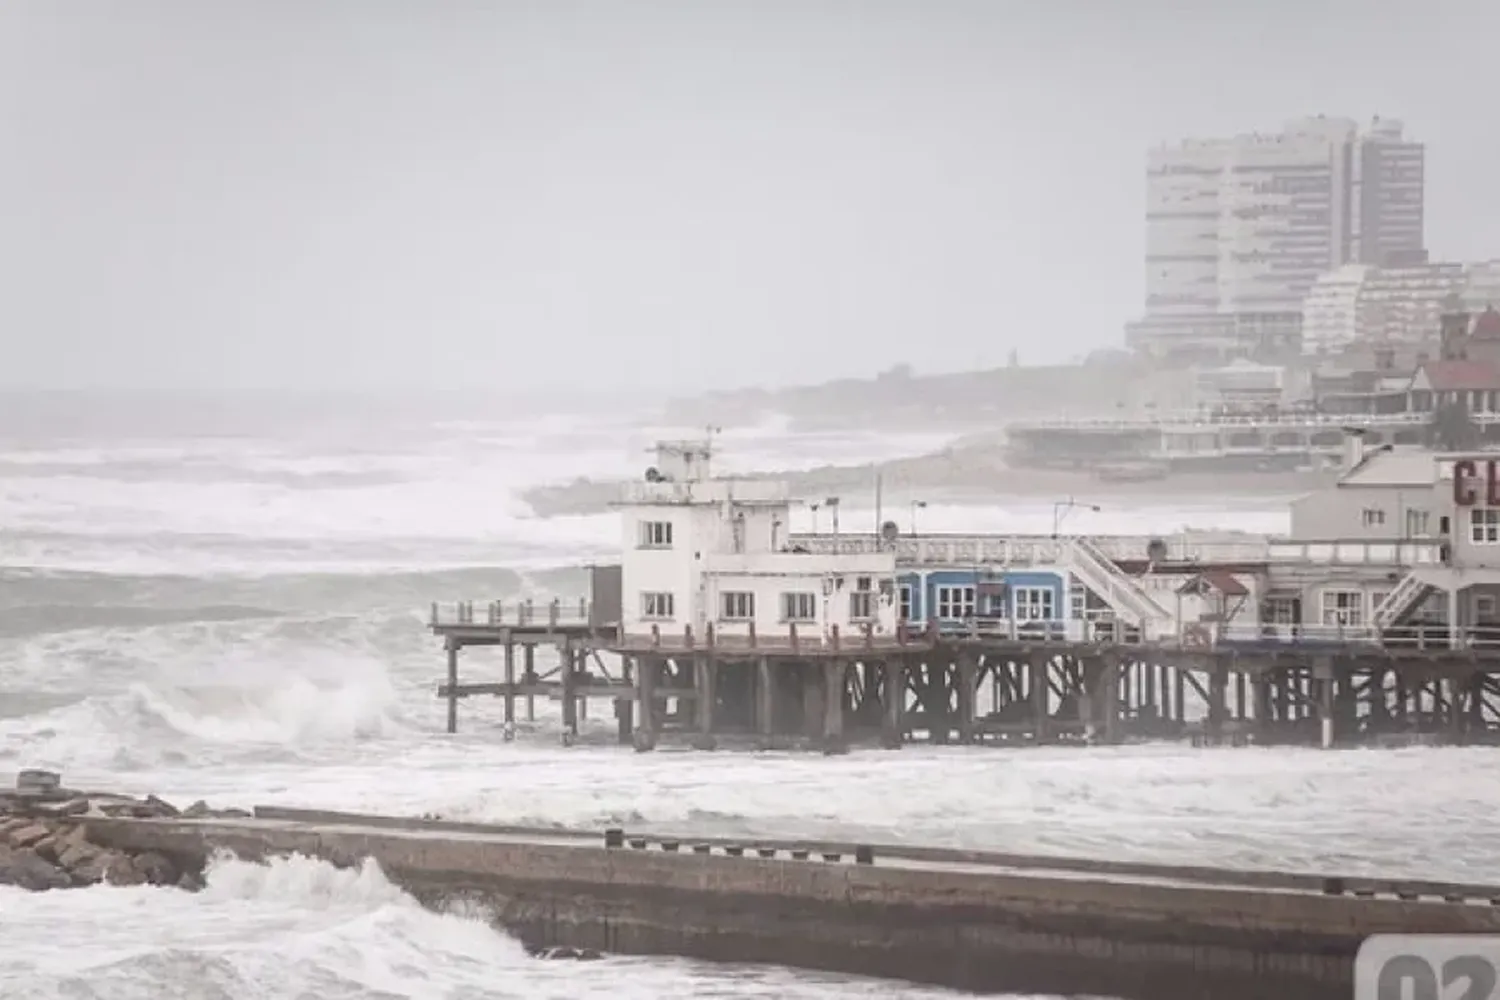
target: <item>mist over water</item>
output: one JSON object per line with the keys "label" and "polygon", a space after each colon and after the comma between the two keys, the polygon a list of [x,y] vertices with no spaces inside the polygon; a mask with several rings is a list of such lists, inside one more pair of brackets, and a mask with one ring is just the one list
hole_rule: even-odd
{"label": "mist over water", "polygon": [[[434,691],[442,656],[424,626],[430,600],[576,597],[585,559],[614,556],[619,527],[612,516],[535,520],[515,492],[538,481],[639,473],[658,428],[609,416],[426,415],[397,407],[356,420],[241,417],[228,431],[194,417],[94,421],[77,412],[50,435],[34,423],[0,433],[0,768],[57,767],[70,783],[230,805],[297,804],[591,828],[615,821],[636,828],[741,835],[824,835],[1122,857],[1489,879],[1500,862],[1489,828],[1500,785],[1482,751],[1318,752],[1141,747],[1088,750],[947,748],[855,753],[839,759],[783,754],[635,754],[612,747],[613,720],[589,719],[579,748],[556,746],[555,706],[544,702],[513,744],[499,740],[499,703],[463,703],[460,736],[446,737]],[[729,969],[665,960],[538,963],[473,913],[428,914],[372,869],[348,873],[297,858],[265,867],[219,862],[200,897],[140,887],[32,895],[0,889],[0,995],[36,997],[453,997],[923,997],[941,992],[770,969]],[[906,441],[853,433],[798,436],[771,420],[721,437],[726,465],[746,469],[871,460],[942,443],[940,434]],[[1093,532],[1280,527],[1281,512],[1222,508],[1105,508],[1068,524]],[[1047,530],[1051,506],[998,501],[992,507],[930,507],[922,530]],[[469,676],[499,675],[499,657],[465,653]],[[851,502],[845,524],[868,515]]]}

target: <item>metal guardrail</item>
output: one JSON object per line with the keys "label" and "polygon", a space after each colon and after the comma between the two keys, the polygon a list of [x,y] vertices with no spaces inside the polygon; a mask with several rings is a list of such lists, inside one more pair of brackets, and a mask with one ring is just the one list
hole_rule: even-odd
{"label": "metal guardrail", "polygon": [[[1134,622],[1118,616],[1098,615],[1086,618],[1026,619],[980,616],[959,620],[903,621],[891,632],[869,624],[844,629],[788,626],[787,632],[760,633],[752,626],[742,632],[722,633],[711,624],[699,634],[690,625],[676,629],[654,624],[646,631],[620,633],[612,629],[608,642],[627,650],[678,650],[699,649],[828,652],[929,645],[944,641],[968,640],[1070,645],[1135,645],[1184,650],[1210,650],[1218,648],[1356,648],[1500,650],[1500,626],[1449,627],[1441,623],[1421,623],[1382,629],[1372,625],[1245,623],[1186,623]],[[584,627],[590,625],[588,602],[553,601],[539,606],[533,602],[432,604],[432,627]]]}
{"label": "metal guardrail", "polygon": [[[1392,414],[1348,414],[1284,412],[1272,414],[1216,414],[1187,411],[1149,414],[1134,416],[1040,418],[1013,422],[1006,426],[1007,433],[1041,430],[1161,430],[1175,428],[1205,430],[1270,427],[1306,427],[1310,428],[1426,426],[1432,419],[1432,413],[1408,412]],[[1500,412],[1473,412],[1470,419],[1482,424],[1500,422]]]}
{"label": "metal guardrail", "polygon": [[431,628],[474,626],[501,627],[585,626],[591,624],[591,610],[588,600],[581,598],[576,601],[564,602],[558,599],[539,604],[530,599],[508,603],[500,601],[480,602],[464,601],[449,603],[431,602],[429,624]]}
{"label": "metal guardrail", "polygon": [[[1101,554],[1116,561],[1148,561],[1152,542],[1159,541],[1166,545],[1163,562],[1221,564],[1295,563],[1301,564],[1394,566],[1435,565],[1442,562],[1443,541],[1434,538],[1396,541],[1345,540],[1290,540],[1266,536],[1231,539],[1200,538],[1191,534],[1156,538],[1149,536],[1090,536],[1087,542]],[[1018,566],[1061,565],[1067,561],[1070,541],[1079,536],[1004,534],[927,534],[901,537],[890,543],[873,534],[793,534],[789,543],[812,554],[860,554],[894,550],[898,564],[921,566]]]}

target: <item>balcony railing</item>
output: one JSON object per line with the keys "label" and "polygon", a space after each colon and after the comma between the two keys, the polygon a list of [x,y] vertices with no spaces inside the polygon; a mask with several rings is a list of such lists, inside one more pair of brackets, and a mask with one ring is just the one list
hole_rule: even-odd
{"label": "balcony railing", "polygon": [[1336,428],[1346,426],[1370,427],[1419,425],[1431,421],[1430,413],[1408,412],[1389,414],[1341,414],[1282,412],[1267,414],[1217,414],[1192,411],[1167,412],[1126,416],[1040,418],[1014,422],[1008,425],[1007,430],[1073,429],[1123,430],[1149,430],[1167,427],[1197,428],[1204,430],[1262,427],[1321,427]]}
{"label": "balcony railing", "polygon": [[464,601],[451,603],[431,602],[429,624],[431,628],[472,626],[533,628],[544,627],[579,627],[591,624],[591,610],[588,600],[582,598],[572,601],[555,600],[540,603],[530,600],[507,602],[498,601],[482,602]]}
{"label": "balcony railing", "polygon": [[[1152,541],[1160,541],[1166,548],[1158,562],[1221,565],[1273,563],[1277,564],[1403,566],[1440,564],[1444,543],[1435,539],[1392,541],[1344,540],[1295,541],[1262,536],[1226,537],[1189,534],[1156,538],[1149,536],[1091,536],[1093,546],[1114,562],[1149,562]],[[1037,535],[930,534],[897,538],[892,544],[872,534],[808,534],[792,536],[792,544],[817,554],[859,554],[893,550],[899,566],[1007,566],[1056,565],[1066,561],[1068,538]]]}
{"label": "balcony railing", "polygon": [[625,484],[621,500],[626,503],[688,504],[733,501],[745,503],[786,503],[790,498],[786,483],[774,480],[708,479],[693,481],[630,481]]}
{"label": "balcony railing", "polygon": [[1271,540],[1268,546],[1268,561],[1275,563],[1345,565],[1399,566],[1436,565],[1443,562],[1446,543],[1435,539],[1422,539],[1385,542],[1375,541],[1314,541],[1310,542]]}
{"label": "balcony railing", "polygon": [[[962,620],[903,621],[891,632],[870,624],[823,628],[788,626],[786,631],[758,634],[754,627],[725,634],[710,624],[700,633],[691,628],[656,625],[621,634],[612,627],[598,636],[604,648],[628,652],[700,650],[833,653],[929,646],[940,642],[975,641],[1070,645],[1137,645],[1181,650],[1305,648],[1309,650],[1372,647],[1402,650],[1500,649],[1500,626],[1450,627],[1442,623],[1420,623],[1384,629],[1369,625],[1186,622],[1165,627],[1149,622],[1146,628],[1125,619],[1104,614],[1085,618],[1047,619],[976,616]],[[591,625],[588,602],[555,600],[541,605],[530,601],[432,604],[430,623],[433,628],[579,628]]]}

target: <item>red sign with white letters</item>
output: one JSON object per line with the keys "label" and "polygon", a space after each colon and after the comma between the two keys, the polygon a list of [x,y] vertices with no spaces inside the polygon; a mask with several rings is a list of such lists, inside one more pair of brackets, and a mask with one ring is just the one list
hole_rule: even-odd
{"label": "red sign with white letters", "polygon": [[1500,507],[1500,462],[1493,458],[1484,460],[1464,459],[1455,462],[1453,468],[1453,498],[1456,505],[1462,507],[1470,507],[1482,504],[1489,507]]}

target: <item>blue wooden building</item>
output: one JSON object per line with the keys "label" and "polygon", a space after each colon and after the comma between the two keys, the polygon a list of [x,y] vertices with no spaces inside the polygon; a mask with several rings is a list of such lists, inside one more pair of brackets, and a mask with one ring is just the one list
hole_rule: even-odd
{"label": "blue wooden building", "polygon": [[920,622],[957,623],[974,617],[1055,621],[1071,617],[1069,578],[1065,570],[1028,569],[1015,571],[980,567],[905,571],[897,575],[900,617],[905,621]]}

